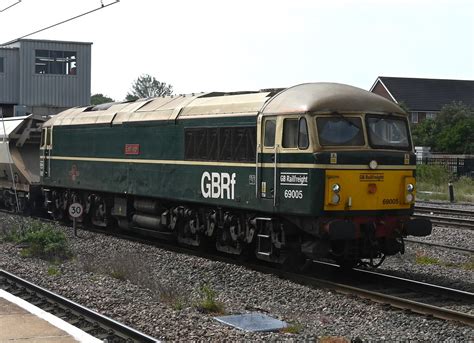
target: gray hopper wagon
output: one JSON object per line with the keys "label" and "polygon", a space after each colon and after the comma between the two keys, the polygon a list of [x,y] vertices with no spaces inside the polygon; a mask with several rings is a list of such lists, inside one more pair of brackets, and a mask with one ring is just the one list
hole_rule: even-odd
{"label": "gray hopper wagon", "polygon": [[13,211],[18,211],[22,212],[26,210],[26,206],[33,204],[29,199],[33,200],[41,195],[40,184],[40,153],[39,149],[41,137],[41,128],[45,119],[39,116],[31,115],[26,116],[0,119],[0,206]]}

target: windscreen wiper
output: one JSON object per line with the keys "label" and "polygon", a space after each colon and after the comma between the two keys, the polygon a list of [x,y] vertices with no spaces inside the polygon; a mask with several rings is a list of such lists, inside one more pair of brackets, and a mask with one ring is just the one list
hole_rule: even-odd
{"label": "windscreen wiper", "polygon": [[340,113],[336,111],[335,111],[330,114],[336,115],[344,121],[351,125],[352,126],[356,127],[356,128],[360,129],[360,127],[358,126],[346,117]]}

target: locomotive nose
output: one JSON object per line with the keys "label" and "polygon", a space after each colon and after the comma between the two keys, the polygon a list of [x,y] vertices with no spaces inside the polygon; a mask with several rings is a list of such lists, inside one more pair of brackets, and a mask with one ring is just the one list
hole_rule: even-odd
{"label": "locomotive nose", "polygon": [[326,170],[325,202],[324,209],[327,211],[340,211],[349,210],[353,211],[376,210],[401,210],[405,209],[409,210],[413,204],[415,199],[415,181],[412,170]]}

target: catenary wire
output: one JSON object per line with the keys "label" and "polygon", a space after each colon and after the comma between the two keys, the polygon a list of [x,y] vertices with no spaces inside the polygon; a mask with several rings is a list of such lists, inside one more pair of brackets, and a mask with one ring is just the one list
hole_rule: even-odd
{"label": "catenary wire", "polygon": [[104,5],[101,0],[101,6],[97,8],[91,10],[80,14],[62,21],[48,26],[44,28],[35,31],[22,36],[15,39],[2,44],[0,46],[3,46],[8,45],[19,40],[30,36],[35,34],[49,29],[60,25],[76,19],[89,14],[97,11],[120,2],[120,0],[115,0],[114,2],[107,4]]}

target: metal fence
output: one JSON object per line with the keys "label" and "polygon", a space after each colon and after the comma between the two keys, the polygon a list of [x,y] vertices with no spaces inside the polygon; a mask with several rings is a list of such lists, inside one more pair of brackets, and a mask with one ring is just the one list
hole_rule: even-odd
{"label": "metal fence", "polygon": [[468,176],[474,178],[474,158],[460,158],[438,157],[424,157],[422,158],[417,158],[417,164],[436,165],[441,165],[446,167],[449,172],[457,177]]}

